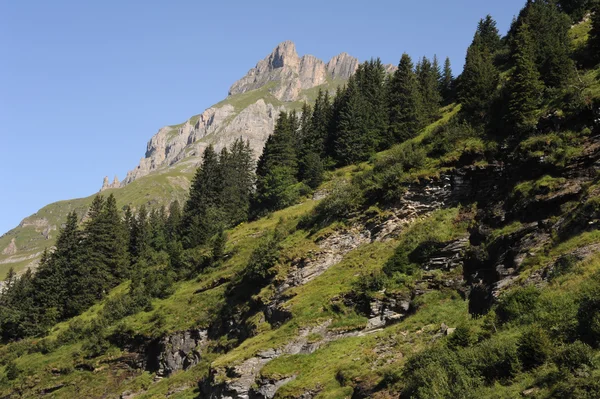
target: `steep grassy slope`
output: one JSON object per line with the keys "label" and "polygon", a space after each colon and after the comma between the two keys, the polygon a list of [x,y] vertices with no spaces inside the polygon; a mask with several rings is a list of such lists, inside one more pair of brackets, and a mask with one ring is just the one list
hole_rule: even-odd
{"label": "steep grassy slope", "polygon": [[[60,226],[65,220],[68,213],[75,211],[83,218],[95,195],[84,198],[57,202],[46,206],[34,214],[26,218],[15,228],[0,237],[0,278],[4,279],[10,267],[14,267],[17,272],[21,271],[28,267],[34,266],[44,248],[49,248],[53,246]],[[193,165],[187,164],[182,164],[171,169],[150,175],[140,179],[120,189],[111,189],[102,193],[106,195],[113,193],[116,197],[119,208],[127,205],[136,208],[143,204],[155,209],[163,205],[168,206],[171,202],[177,200],[182,204],[186,197],[193,172]],[[13,240],[17,249],[16,253],[2,253],[1,251],[8,247]]]}

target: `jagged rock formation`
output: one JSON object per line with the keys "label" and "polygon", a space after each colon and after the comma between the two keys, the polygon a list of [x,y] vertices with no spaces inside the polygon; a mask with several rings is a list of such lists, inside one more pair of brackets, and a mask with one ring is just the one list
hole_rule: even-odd
{"label": "jagged rock formation", "polygon": [[109,181],[108,176],[105,176],[104,178],[102,187],[100,191],[103,191],[109,189],[118,188],[120,187],[120,183],[118,178],[119,177],[115,176],[112,183],[109,183]]}
{"label": "jagged rock formation", "polygon": [[207,332],[204,330],[191,330],[172,334],[161,339],[154,345],[150,345],[147,355],[148,359],[146,368],[155,371],[158,377],[166,377],[176,371],[185,370],[196,365],[200,361],[202,348],[207,342]]}
{"label": "jagged rock formation", "polygon": [[[168,167],[187,158],[195,164],[208,144],[213,144],[217,151],[230,144],[239,137],[249,141],[256,157],[260,155],[266,138],[273,132],[275,121],[280,111],[298,107],[301,101],[310,101],[311,97],[307,95],[306,90],[321,86],[326,90],[333,90],[337,84],[342,83],[354,73],[359,64],[358,60],[345,53],[335,56],[327,64],[311,55],[298,56],[294,43],[287,41],[278,45],[269,56],[262,60],[241,79],[231,86],[227,99],[206,110],[201,114],[193,117],[181,125],[164,127],[148,142],[145,157],[141,159],[139,165],[128,173],[121,186],[125,185],[160,168]],[[257,90],[255,100],[247,104],[249,93]],[[102,189],[113,188],[106,179]],[[392,66],[386,66],[387,70],[393,70]]]}

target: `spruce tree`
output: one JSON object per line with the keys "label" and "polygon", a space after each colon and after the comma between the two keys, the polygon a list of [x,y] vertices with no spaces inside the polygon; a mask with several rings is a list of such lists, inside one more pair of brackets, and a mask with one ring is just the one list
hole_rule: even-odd
{"label": "spruce tree", "polygon": [[466,61],[463,72],[461,75],[458,90],[458,98],[462,106],[462,113],[475,124],[482,124],[486,121],[490,111],[491,104],[496,92],[499,81],[499,72],[493,62],[493,58],[487,46],[482,45],[480,37],[476,35],[475,41],[467,51]]}
{"label": "spruce tree", "polygon": [[344,104],[340,111],[338,123],[336,127],[336,137],[334,145],[334,149],[336,160],[339,165],[346,165],[366,160],[371,155],[374,150],[374,142],[373,137],[368,134],[368,122],[365,110],[367,106],[364,99],[361,95],[356,77],[351,77],[346,88]]}
{"label": "spruce tree", "polygon": [[181,214],[181,209],[178,201],[176,200],[170,204],[165,228],[166,230],[167,238],[169,241],[173,241],[179,238],[179,230],[181,222],[182,215]]}
{"label": "spruce tree", "polygon": [[444,104],[451,104],[454,100],[454,78],[452,72],[450,60],[449,58],[446,58],[440,82],[440,91]]}
{"label": "spruce tree", "polygon": [[148,213],[145,205],[143,203],[139,209],[135,218],[134,217],[130,238],[130,252],[132,263],[135,263],[141,260],[148,258],[150,249],[150,231],[148,219]]}
{"label": "spruce tree", "polygon": [[478,39],[476,39],[477,43],[487,49],[490,54],[492,54],[499,50],[501,46],[501,38],[498,30],[496,21],[492,17],[491,15],[487,15],[485,18],[480,20],[475,34]]}
{"label": "spruce tree", "polygon": [[319,90],[314,106],[311,121],[311,136],[304,145],[305,148],[309,148],[311,152],[318,154],[323,159],[327,158],[326,146],[328,131],[332,117],[332,107],[328,92],[320,89]]}
{"label": "spruce tree", "polygon": [[519,27],[515,43],[515,52],[512,56],[515,68],[511,75],[508,85],[508,92],[509,98],[507,119],[509,124],[517,134],[521,135],[533,131],[537,122],[539,110],[538,109],[543,88],[539,73],[535,64],[533,41],[527,24],[524,24]]}
{"label": "spruce tree", "polygon": [[204,243],[213,235],[218,225],[222,223],[221,204],[221,194],[223,186],[222,175],[222,171],[219,161],[219,157],[210,144],[204,151],[202,164],[198,169],[193,179],[189,198],[185,205],[183,215],[182,229],[184,245],[188,249]]}
{"label": "spruce tree", "polygon": [[231,227],[248,220],[250,203],[251,197],[255,183],[254,172],[254,162],[251,149],[248,141],[244,142],[241,138],[237,138],[231,146],[226,158],[221,157],[219,161],[221,165],[223,183],[223,187],[221,195],[221,201],[223,209],[225,227]]}
{"label": "spruce tree", "polygon": [[534,49],[535,63],[546,86],[551,87],[564,87],[573,79],[575,72],[574,61],[570,58],[571,48],[571,40],[569,34],[571,23],[570,18],[559,10],[555,2],[550,0],[540,0],[536,1],[528,1],[526,5],[521,11],[517,19],[509,31],[509,39],[513,53],[515,52],[517,34],[521,25],[527,24],[531,33]]}
{"label": "spruce tree", "polygon": [[425,57],[423,57],[417,78],[418,77],[420,93],[422,104],[423,120],[426,125],[436,120],[439,116],[439,108],[441,104],[441,96],[439,90],[440,71],[436,61],[434,64]]}
{"label": "spruce tree", "polygon": [[390,81],[389,86],[388,100],[389,116],[389,128],[390,136],[397,142],[401,142],[415,136],[422,125],[422,105],[417,78],[413,68],[413,64],[409,55],[405,53],[402,56],[397,69]]}
{"label": "spruce tree", "polygon": [[256,174],[256,191],[253,201],[253,212],[254,216],[286,207],[294,203],[298,197],[296,189],[298,170],[298,166],[296,146],[297,141],[298,121],[296,114],[292,113],[281,112],[275,126],[274,133],[268,137],[258,162]]}
{"label": "spruce tree", "polygon": [[[127,249],[127,237],[125,225],[122,221],[116,205],[116,201],[112,193],[105,201],[99,194],[93,202],[91,208],[88,213],[89,219],[85,224],[82,241],[83,251],[83,258],[82,262],[87,270],[87,275],[79,289],[86,291],[81,300],[81,310],[85,309],[97,299],[101,298],[119,281],[128,274],[129,259]],[[100,211],[97,207],[101,204]]]}

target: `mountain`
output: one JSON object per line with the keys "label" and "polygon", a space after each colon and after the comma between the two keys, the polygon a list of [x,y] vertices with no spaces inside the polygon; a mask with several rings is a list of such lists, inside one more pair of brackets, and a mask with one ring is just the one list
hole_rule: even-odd
{"label": "mountain", "polygon": [[359,63],[357,59],[344,53],[334,57],[326,63],[310,55],[298,56],[294,43],[287,41],[278,45],[271,54],[262,60],[243,77],[232,85],[226,99],[179,125],[162,127],[148,142],[145,156],[136,168],[128,172],[121,186],[125,186],[133,181],[154,171],[163,169],[180,162],[197,162],[205,147],[211,143],[218,152],[239,137],[249,141],[256,158],[260,155],[266,138],[273,132],[275,121],[280,111],[300,108],[302,103],[314,101],[318,89],[332,91],[339,85],[344,83],[355,71]]}
{"label": "mountain", "polygon": [[[239,141],[221,153],[206,151],[192,187],[185,187],[193,162],[184,160],[167,165],[120,188],[105,188],[106,196],[55,204],[76,211],[70,214],[53,253],[46,255],[36,274],[11,275],[0,295],[0,398],[239,399],[533,398],[600,399],[600,57],[600,12],[588,15],[590,2],[569,12],[573,1],[527,1],[507,35],[502,38],[491,15],[480,20],[467,53],[464,72],[455,80],[449,72],[444,80],[426,58],[415,65],[406,53],[391,79],[377,59],[360,64],[344,89],[332,99],[317,97],[310,113],[282,112],[255,169],[248,149]],[[267,65],[282,65],[283,47],[257,66],[231,96],[243,95],[269,86],[252,89]],[[47,208],[25,222],[52,236],[58,208]],[[188,197],[182,210],[174,205],[162,213],[154,205]],[[6,254],[20,253],[19,240],[7,241]],[[121,213],[114,201],[138,208]],[[141,207],[151,199],[153,212]]]}
{"label": "mountain", "polygon": [[[256,158],[260,155],[266,138],[273,132],[275,121],[280,111],[300,108],[303,102],[313,101],[319,89],[333,91],[353,74],[359,63],[357,59],[343,52],[326,63],[310,55],[298,56],[294,43],[287,41],[280,44],[241,79],[231,86],[227,98],[181,124],[161,128],[148,142],[145,156],[136,168],[128,172],[126,178],[120,183],[116,177],[111,184],[106,177],[100,191],[114,192],[120,207],[127,205],[137,206],[147,204],[154,207],[168,204],[175,199],[183,201],[189,186],[189,182],[206,146],[211,143],[217,151],[230,144],[238,137],[248,140]],[[35,268],[44,248],[54,246],[57,231],[70,211],[76,210],[82,219],[94,196],[86,198],[59,202],[48,205],[25,219],[16,227],[0,237],[0,279],[4,279],[9,268],[13,267],[20,272],[30,268]]]}

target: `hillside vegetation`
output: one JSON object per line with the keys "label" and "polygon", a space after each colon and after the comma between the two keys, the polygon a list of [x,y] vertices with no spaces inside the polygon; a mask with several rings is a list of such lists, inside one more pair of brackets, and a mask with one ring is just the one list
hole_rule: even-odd
{"label": "hillside vegetation", "polygon": [[448,60],[441,68],[437,60],[420,59],[415,65],[406,53],[391,77],[377,59],[365,62],[333,98],[322,91],[299,112],[282,112],[256,166],[242,138],[218,154],[209,145],[185,198],[177,190],[153,207],[142,206],[134,184],[71,206],[71,213],[58,233],[55,249],[44,254],[37,274],[9,275],[6,289],[0,297],[0,397],[117,398],[596,398],[600,396],[600,183],[597,167],[600,157],[600,11],[592,12],[593,1],[528,1],[506,36],[501,37],[491,16],[480,20],[461,75],[454,79]]}

